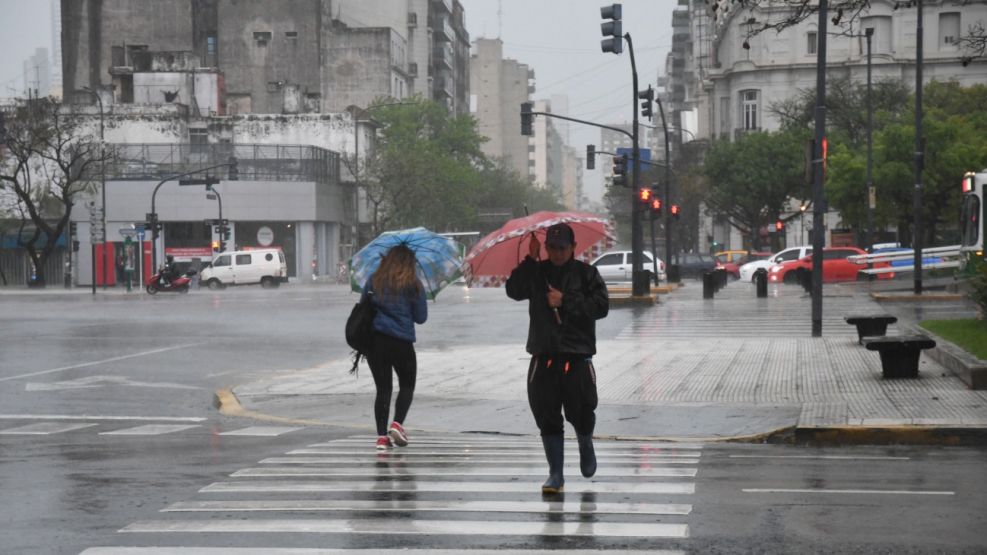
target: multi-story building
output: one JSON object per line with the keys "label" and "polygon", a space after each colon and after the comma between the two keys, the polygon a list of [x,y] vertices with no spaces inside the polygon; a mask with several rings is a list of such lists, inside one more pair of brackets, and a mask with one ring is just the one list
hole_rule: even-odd
{"label": "multi-story building", "polygon": [[[530,175],[533,184],[537,187],[550,190],[561,196],[563,183],[564,165],[563,152],[565,148],[562,138],[554,124],[555,120],[549,117],[535,117],[533,124],[533,136],[529,146],[530,154],[529,161]],[[533,108],[535,112],[552,113],[552,106],[549,100],[535,100]]]}
{"label": "multi-story building", "polygon": [[503,57],[504,46],[500,39],[486,39],[480,38],[473,43],[473,54],[470,60],[470,89],[472,93],[473,114],[477,119],[480,134],[488,139],[481,147],[485,155],[496,160],[503,160],[506,165],[525,178],[529,178],[529,137],[521,134],[521,103],[528,101],[534,89],[534,70],[523,64]]}
{"label": "multi-story building", "polygon": [[461,5],[455,0],[369,0],[365,1],[295,0],[61,0],[63,82],[65,91],[113,86],[117,102],[133,102],[133,71],[146,68],[147,52],[171,52],[197,55],[203,67],[216,68],[223,74],[229,113],[265,113],[338,112],[352,105],[365,106],[379,97],[403,98],[414,93],[441,101],[458,114],[468,111],[469,42]]}
{"label": "multi-story building", "polygon": [[51,92],[51,67],[48,55],[48,50],[44,48],[36,48],[34,53],[25,60],[22,65],[23,75],[23,80],[28,97],[43,97],[48,96]]}

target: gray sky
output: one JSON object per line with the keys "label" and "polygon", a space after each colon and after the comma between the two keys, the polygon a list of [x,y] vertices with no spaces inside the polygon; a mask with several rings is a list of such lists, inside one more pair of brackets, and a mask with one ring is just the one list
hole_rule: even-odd
{"label": "gray sky", "polygon": [[[460,0],[466,11],[466,20],[471,39],[500,37],[504,44],[505,55],[533,68],[536,75],[536,98],[547,98],[553,94],[568,94],[571,116],[601,123],[629,122],[632,116],[630,59],[626,49],[622,55],[605,54],[600,51],[600,7],[607,2],[594,0]],[[22,63],[38,47],[51,48],[50,0],[0,0],[0,98],[23,95]],[[624,0],[623,4],[624,32],[629,32],[633,38],[641,88],[654,83],[659,71],[663,72],[665,57],[671,45],[671,13],[677,4],[676,0]],[[599,130],[574,124],[570,128],[571,145],[582,151],[587,143],[599,144]],[[591,199],[599,198],[602,180],[600,170],[585,174]]]}

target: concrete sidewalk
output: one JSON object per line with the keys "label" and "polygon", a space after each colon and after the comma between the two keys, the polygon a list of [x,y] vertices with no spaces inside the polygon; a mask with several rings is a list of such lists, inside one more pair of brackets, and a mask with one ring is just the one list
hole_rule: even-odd
{"label": "concrete sidewalk", "polygon": [[[596,433],[600,437],[647,438],[693,441],[803,441],[829,443],[987,444],[987,392],[971,390],[949,371],[923,354],[919,380],[883,380],[878,354],[857,345],[855,329],[841,320],[848,313],[876,313],[888,311],[864,290],[827,286],[824,301],[823,338],[810,338],[810,300],[797,286],[772,286],[770,299],[756,299],[751,284],[731,283],[712,300],[702,300],[700,284],[690,282],[662,298],[658,307],[616,309],[634,311],[629,324],[614,338],[598,341],[597,374],[600,403]],[[487,345],[440,350],[419,349],[417,394],[406,424],[409,430],[531,434],[537,433],[526,403],[525,380],[528,357],[520,344]],[[224,410],[268,418],[371,429],[374,385],[364,363],[358,377],[349,376],[350,360],[340,359],[235,387],[231,394],[216,395]],[[889,329],[889,335],[908,334],[908,323]]]}

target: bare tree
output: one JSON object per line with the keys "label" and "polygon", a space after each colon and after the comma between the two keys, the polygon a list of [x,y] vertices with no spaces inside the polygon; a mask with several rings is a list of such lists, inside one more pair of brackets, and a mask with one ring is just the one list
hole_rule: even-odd
{"label": "bare tree", "polygon": [[0,133],[0,192],[11,196],[16,211],[22,215],[18,242],[27,251],[36,272],[33,285],[42,286],[46,284],[45,267],[56,246],[58,240],[68,226],[75,197],[94,186],[91,178],[101,161],[109,159],[113,154],[103,152],[99,139],[90,132],[87,125],[77,117],[64,111],[61,105],[51,98],[29,100],[9,114]]}

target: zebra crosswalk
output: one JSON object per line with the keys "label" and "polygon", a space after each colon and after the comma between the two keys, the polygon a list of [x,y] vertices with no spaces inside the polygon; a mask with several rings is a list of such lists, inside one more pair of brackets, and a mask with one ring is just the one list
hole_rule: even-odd
{"label": "zebra crosswalk", "polygon": [[[201,423],[205,418],[193,417],[182,418],[172,417],[152,417],[45,415],[0,415],[0,436],[46,436],[80,432],[91,433],[102,436],[135,437],[168,435],[183,432],[202,432],[205,428]],[[302,427],[276,426],[249,426],[218,432],[219,436],[274,437],[305,429]],[[152,420],[156,423],[133,424]],[[8,421],[12,423],[7,425],[1,424]]]}
{"label": "zebra crosswalk", "polygon": [[375,452],[373,436],[357,436],[314,444],[261,460],[231,473],[227,478],[201,486],[195,498],[177,502],[162,508],[156,517],[126,523],[113,543],[129,547],[102,546],[85,550],[82,555],[166,555],[170,553],[248,555],[258,553],[312,555],[373,552],[378,553],[561,553],[663,553],[667,555],[685,553],[690,535],[691,500],[703,450],[703,444],[597,441],[598,474],[589,480],[579,476],[577,443],[568,441],[565,493],[543,497],[540,486],[548,470],[538,438],[412,436],[411,446]]}

